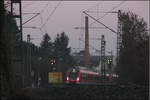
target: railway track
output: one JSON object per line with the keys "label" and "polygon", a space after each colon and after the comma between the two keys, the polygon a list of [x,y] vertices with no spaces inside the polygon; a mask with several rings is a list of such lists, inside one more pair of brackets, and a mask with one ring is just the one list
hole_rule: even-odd
{"label": "railway track", "polygon": [[142,87],[130,85],[121,85],[99,84],[95,85],[87,84],[86,85],[80,84],[65,84],[63,85],[52,85],[48,87],[50,88],[32,88],[24,89],[24,91],[30,95],[33,100],[52,100],[71,99],[75,100],[79,99],[88,100],[86,99],[91,100],[97,99],[100,100],[112,100],[116,99],[120,100],[126,100],[130,99],[135,100],[148,100],[149,91],[148,90],[148,86],[146,87]]}

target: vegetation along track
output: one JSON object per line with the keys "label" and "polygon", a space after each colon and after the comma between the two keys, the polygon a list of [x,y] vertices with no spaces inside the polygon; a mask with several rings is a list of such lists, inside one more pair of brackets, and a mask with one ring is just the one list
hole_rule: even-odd
{"label": "vegetation along track", "polygon": [[74,100],[81,99],[88,100],[92,100],[96,99],[101,100],[130,100],[128,99],[137,100],[148,100],[148,86],[143,86],[139,87],[131,85],[66,85],[62,86],[51,86],[48,88],[35,88],[25,89],[24,92],[30,95],[32,99],[49,100],[69,99]]}

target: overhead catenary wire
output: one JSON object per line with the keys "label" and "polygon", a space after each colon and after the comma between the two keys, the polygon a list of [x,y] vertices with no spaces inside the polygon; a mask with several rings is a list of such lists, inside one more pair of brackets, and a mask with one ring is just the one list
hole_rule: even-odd
{"label": "overhead catenary wire", "polygon": [[[42,26],[43,24],[43,20],[42,13],[46,10],[44,9],[48,9],[46,8],[49,6],[50,2],[49,0],[40,12],[40,21]],[[47,29],[46,31],[45,27],[43,27],[45,32],[46,33],[47,33]],[[42,31],[42,28],[41,29]],[[43,34],[42,33],[42,35],[43,35]]]}
{"label": "overhead catenary wire", "polygon": [[49,0],[40,12],[40,14],[42,14],[48,6],[50,2]]}
{"label": "overhead catenary wire", "polygon": [[31,2],[22,7],[22,9],[24,9],[32,5],[38,3],[34,1],[32,2]]}
{"label": "overhead catenary wire", "polygon": [[117,33],[117,32],[111,28],[107,26],[95,18],[84,11],[82,12],[87,15],[94,20],[102,25],[106,28],[113,32],[114,33],[118,34]]}
{"label": "overhead catenary wire", "polygon": [[[23,25],[30,21],[34,18],[38,16],[39,15],[40,15],[41,21],[41,26],[43,23],[41,14],[45,11],[45,10],[49,4],[50,1],[49,0],[47,4],[46,2],[46,4],[43,8],[39,13],[24,13],[27,14],[37,14],[22,24]],[[42,29],[40,27],[36,27],[32,26],[34,27],[28,27],[26,28],[38,29],[43,37],[43,34],[44,36]],[[34,1],[32,4],[28,4],[30,5],[35,4]],[[26,5],[25,7],[27,7]],[[45,31],[46,31],[46,30],[45,29]]]}
{"label": "overhead catenary wire", "polygon": [[39,15],[41,15],[41,14],[45,9],[48,5],[50,3],[47,3],[45,7],[38,13],[25,13],[28,14],[37,14],[22,24],[24,25],[25,24],[34,18]]}
{"label": "overhead catenary wire", "polygon": [[49,15],[46,20],[45,23],[40,27],[42,28],[46,25],[50,18],[54,13],[61,3],[62,0],[58,2],[58,3],[53,10]]}
{"label": "overhead catenary wire", "polygon": [[[43,24],[42,14],[48,6],[50,2],[51,1],[48,1],[41,11],[39,13],[40,17],[41,25]],[[40,31],[43,37],[43,34],[44,36],[42,29],[40,28],[38,28]],[[46,29],[44,28],[45,33],[46,33]]]}
{"label": "overhead catenary wire", "polygon": [[[40,14],[40,18],[41,26],[43,23],[43,19],[41,15]],[[46,31],[45,27],[43,27],[45,33],[47,33],[47,29]],[[41,30],[43,29],[41,28],[40,28]]]}
{"label": "overhead catenary wire", "polygon": [[21,25],[24,25],[25,24],[34,18],[40,14],[41,13],[37,13],[36,15],[32,17],[28,20]]}
{"label": "overhead catenary wire", "polygon": [[98,1],[100,2],[98,3],[94,6],[93,6],[90,8],[85,11],[89,11],[95,7],[99,6],[101,4],[103,4],[101,3],[105,0],[100,0],[102,1]]}
{"label": "overhead catenary wire", "polygon": [[41,14],[45,9],[48,5],[50,3],[47,3],[45,7],[40,11],[42,12],[36,13],[24,13],[27,14],[34,14],[36,15],[32,17],[21,25],[24,25],[25,24],[34,18],[39,15],[41,15]]}
{"label": "overhead catenary wire", "polygon": [[[118,4],[118,5],[114,7],[109,11],[107,12],[111,12],[122,5],[122,4],[126,2],[124,1],[122,1],[122,2]],[[99,20],[103,18],[110,13],[106,13],[101,17],[96,20]],[[94,24],[96,21],[95,21],[90,24],[90,25]]]}

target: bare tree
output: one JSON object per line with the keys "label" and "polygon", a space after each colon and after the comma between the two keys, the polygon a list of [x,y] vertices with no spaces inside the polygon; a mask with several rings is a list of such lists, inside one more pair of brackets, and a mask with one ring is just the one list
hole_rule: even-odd
{"label": "bare tree", "polygon": [[122,12],[121,15],[120,19],[122,24],[122,45],[120,51],[120,58],[118,70],[119,75],[121,80],[126,82],[141,83],[147,83],[148,81],[148,60],[149,60],[148,57],[149,52],[148,51],[149,43],[148,45],[149,38],[147,30],[147,23],[141,18],[137,15],[131,12]]}

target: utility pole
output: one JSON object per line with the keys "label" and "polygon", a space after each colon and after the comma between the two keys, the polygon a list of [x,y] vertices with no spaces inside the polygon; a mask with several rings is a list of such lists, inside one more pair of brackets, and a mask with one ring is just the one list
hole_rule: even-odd
{"label": "utility pole", "polygon": [[89,66],[90,55],[89,52],[89,36],[88,23],[88,18],[89,17],[85,16],[85,66]]}
{"label": "utility pole", "polygon": [[105,75],[105,48],[106,42],[103,34],[101,37],[101,69],[102,75],[106,76]]}
{"label": "utility pole", "polygon": [[[16,38],[17,36],[16,41],[19,42],[17,41],[22,41],[23,40],[22,33],[22,5],[21,7],[22,3],[21,5],[21,0],[11,0],[11,14],[13,17],[14,18],[18,18],[20,21],[19,30],[16,34]],[[18,4],[19,6],[18,5],[19,9],[19,15],[14,15],[15,11],[14,13],[14,9],[13,6]]]}
{"label": "utility pole", "polygon": [[118,67],[119,61],[120,57],[119,59],[119,54],[121,46],[122,40],[122,28],[120,20],[120,16],[121,12],[122,11],[118,10],[118,22],[117,35],[117,60],[116,58],[117,62],[116,60],[117,64]]}
{"label": "utility pole", "polygon": [[27,75],[29,79],[29,83],[31,84],[32,83],[31,70],[32,72],[31,63],[31,47],[30,42],[31,44],[30,40],[31,42],[31,38],[29,34],[27,36],[28,49],[27,50],[27,61],[28,59],[27,64]]}
{"label": "utility pole", "polygon": [[[19,29],[19,30],[16,34],[16,44],[15,48],[18,48],[16,47],[21,48],[21,56],[20,60],[16,60],[19,61],[20,61],[21,65],[22,65],[20,69],[19,67],[19,69],[23,70],[19,73],[23,75],[19,75],[22,77],[22,88],[24,88],[24,59],[23,61],[24,57],[23,51],[24,53],[23,49],[23,45],[18,45],[18,43],[22,43],[21,44],[23,43],[23,39],[22,30],[23,32],[22,27],[22,7],[21,0],[11,0],[11,14],[14,19],[18,18],[20,20],[19,24],[20,22]],[[15,15],[14,12],[15,14],[13,6],[15,5],[19,5],[16,7],[19,7],[19,15]],[[22,47],[17,47],[20,46]]]}

